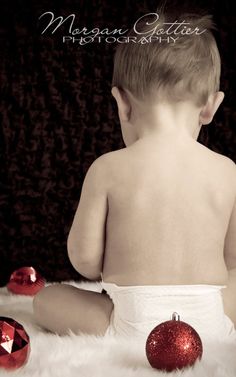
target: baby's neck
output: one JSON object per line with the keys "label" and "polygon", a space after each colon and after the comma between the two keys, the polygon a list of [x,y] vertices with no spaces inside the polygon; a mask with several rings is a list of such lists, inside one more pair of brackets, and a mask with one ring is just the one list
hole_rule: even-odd
{"label": "baby's neck", "polygon": [[180,137],[197,139],[202,126],[199,123],[199,115],[200,109],[199,109],[191,103],[187,102],[180,102],[182,103],[168,104],[163,103],[151,107],[146,111],[142,111],[134,120],[134,124],[137,134],[137,138],[140,139],[148,137],[156,137],[154,136],[178,139]]}

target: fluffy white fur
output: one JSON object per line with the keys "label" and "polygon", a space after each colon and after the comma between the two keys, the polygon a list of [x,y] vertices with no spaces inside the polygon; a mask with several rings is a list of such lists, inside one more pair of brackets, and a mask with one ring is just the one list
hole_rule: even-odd
{"label": "fluffy white fur", "polygon": [[[5,316],[13,318],[22,324],[30,336],[31,350],[29,360],[25,366],[15,371],[10,373],[4,369],[0,369],[0,377],[7,377],[11,376],[28,377],[122,377],[160,377],[164,376],[175,377],[236,377],[236,345],[228,344],[204,344],[204,351],[202,361],[196,363],[194,367],[181,371],[166,373],[158,371],[150,367],[145,354],[145,344],[141,344],[131,339],[127,340],[113,336],[100,337],[72,334],[62,337],[49,333],[47,333],[40,329],[34,321],[32,314],[32,298],[20,295],[14,295],[8,292],[6,288],[0,288],[0,316]],[[100,284],[90,283],[79,283],[71,282],[69,283],[84,289],[89,289],[97,291],[101,290]]]}

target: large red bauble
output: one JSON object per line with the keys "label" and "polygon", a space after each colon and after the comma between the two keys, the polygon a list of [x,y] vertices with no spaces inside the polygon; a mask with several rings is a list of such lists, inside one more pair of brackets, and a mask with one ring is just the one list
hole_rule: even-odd
{"label": "large red bauble", "polygon": [[29,337],[22,325],[13,319],[6,317],[0,317],[0,367],[7,369],[15,369],[20,367],[26,363],[28,359],[30,351],[30,342]]}
{"label": "large red bauble", "polygon": [[176,369],[182,369],[193,365],[197,359],[201,359],[202,353],[203,351],[201,339],[195,329],[185,322],[179,320],[177,313],[174,313],[171,320],[161,323],[152,330],[147,339],[146,344],[146,354],[149,362],[153,368],[170,372]]}
{"label": "large red bauble", "polygon": [[32,267],[23,267],[13,272],[7,285],[8,290],[12,292],[17,294],[28,295],[33,296],[45,286],[45,279]]}

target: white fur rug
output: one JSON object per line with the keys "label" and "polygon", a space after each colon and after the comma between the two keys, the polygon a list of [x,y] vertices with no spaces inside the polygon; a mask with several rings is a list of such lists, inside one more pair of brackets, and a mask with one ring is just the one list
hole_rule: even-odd
{"label": "white fur rug", "polygon": [[[145,355],[145,345],[138,343],[132,339],[126,340],[109,336],[101,337],[78,335],[73,334],[62,337],[45,332],[35,324],[32,314],[32,298],[30,297],[10,294],[6,288],[0,288],[0,316],[5,316],[13,318],[22,324],[30,336],[31,348],[30,358],[25,366],[13,372],[9,372],[0,368],[0,377],[18,376],[21,377],[155,377],[167,376],[172,377],[236,377],[236,346],[221,344],[205,344],[204,349],[203,357],[201,361],[196,363],[193,367],[184,371],[180,371],[169,373],[160,372],[150,367]],[[71,281],[71,284],[85,289],[89,289],[97,291],[101,290],[100,285],[92,283],[83,283],[77,284]]]}

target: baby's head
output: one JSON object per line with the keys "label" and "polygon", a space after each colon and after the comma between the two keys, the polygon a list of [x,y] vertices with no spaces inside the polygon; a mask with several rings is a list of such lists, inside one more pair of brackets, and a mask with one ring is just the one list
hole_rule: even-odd
{"label": "baby's head", "polygon": [[[141,34],[137,35],[133,30],[129,33],[130,43],[120,43],[116,51],[114,61],[114,67],[112,83],[113,89],[113,95],[117,98],[117,94],[131,98],[137,103],[148,106],[160,103],[178,103],[187,101],[190,102],[200,109],[205,107],[211,95],[217,93],[219,89],[221,63],[219,53],[213,33],[212,35],[213,24],[210,16],[201,16],[193,14],[183,14],[178,19],[174,16],[170,15],[162,15],[156,16],[152,15],[152,20],[147,25],[147,18],[143,24],[137,23],[137,31],[144,36],[151,35],[150,30],[158,30],[162,29],[167,30],[169,26],[166,23],[180,22],[185,21],[192,30],[197,29],[195,33],[188,35],[174,34],[166,35],[168,34],[155,35],[163,40],[151,38],[151,42],[142,44],[133,42],[133,36],[140,40]],[[175,44],[170,37],[177,38]],[[164,40],[169,36],[169,41]],[[172,31],[176,28],[172,27]],[[178,29],[183,29],[183,26]]]}

